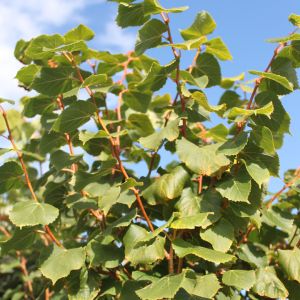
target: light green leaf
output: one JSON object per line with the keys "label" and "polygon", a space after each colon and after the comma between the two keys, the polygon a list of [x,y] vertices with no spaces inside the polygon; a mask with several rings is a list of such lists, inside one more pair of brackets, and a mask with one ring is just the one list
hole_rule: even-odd
{"label": "light green leaf", "polygon": [[143,195],[148,201],[153,202],[167,201],[171,200],[180,196],[183,189],[189,177],[188,173],[182,166],[178,166],[169,173],[163,175],[155,180],[153,184],[151,184],[148,188],[143,191]]}
{"label": "light green leaf", "polygon": [[295,26],[300,27],[300,15],[292,14],[290,14],[288,20]]}
{"label": "light green leaf", "polygon": [[299,282],[300,284],[300,250],[296,247],[292,250],[283,250],[279,249],[278,252],[278,260],[280,265],[284,271],[288,276],[289,279],[295,280]]}
{"label": "light green leaf", "polygon": [[210,112],[220,112],[225,110],[226,106],[225,104],[217,105],[218,106],[213,106],[209,104],[206,95],[202,92],[197,91],[192,94],[192,99],[193,99],[202,107],[206,110]]}
{"label": "light green leaf", "polygon": [[201,238],[206,241],[210,243],[215,250],[220,251],[226,253],[230,248],[234,240],[234,228],[230,222],[225,219],[221,219],[221,220],[205,230],[201,231],[200,234]]}
{"label": "light green leaf", "polygon": [[218,85],[221,83],[221,71],[219,63],[213,55],[209,53],[203,53],[198,56],[198,57],[196,61],[196,65],[194,67],[192,71],[192,75],[196,78],[206,75],[208,77],[209,81],[207,87]]}
{"label": "light green leaf", "polygon": [[248,141],[248,136],[246,132],[241,132],[233,138],[227,141],[220,146],[217,151],[218,153],[222,153],[226,155],[236,155],[243,150],[246,145]]}
{"label": "light green leaf", "polygon": [[185,241],[180,239],[177,239],[172,242],[173,248],[177,255],[181,258],[192,254],[205,260],[219,264],[220,263],[224,263],[228,262],[236,260],[234,259],[236,258],[232,255],[217,251],[207,248],[193,245]]}
{"label": "light green leaf", "polygon": [[243,158],[242,160],[245,165],[247,171],[254,181],[260,186],[265,182],[267,182],[268,181],[270,177],[270,173],[266,166],[261,162],[259,161],[255,162],[255,160],[251,161],[245,161]]}
{"label": "light green leaf", "polygon": [[223,41],[220,37],[217,37],[205,42],[206,48],[206,52],[214,55],[221,60],[232,60],[232,57],[227,47]]}
{"label": "light green leaf", "polygon": [[19,185],[21,176],[23,175],[23,171],[21,167],[18,163],[11,161],[3,164],[0,168],[0,194],[7,192],[12,189],[17,187]]}
{"label": "light green leaf", "polygon": [[155,14],[159,14],[163,12],[168,13],[179,13],[184,11],[188,9],[188,6],[187,6],[172,8],[166,9],[168,8],[163,8],[158,1],[159,0],[144,0],[144,11],[145,15]]}
{"label": "light green leaf", "polygon": [[290,41],[296,41],[300,40],[300,34],[298,33],[294,33],[287,36],[278,38],[267,39],[267,42],[274,43],[284,43]]}
{"label": "light green leaf", "polygon": [[180,217],[176,219],[171,223],[170,227],[176,229],[193,229],[196,227],[202,227],[202,225],[206,223],[207,219],[207,218],[211,213],[197,213],[191,216],[186,216]]}
{"label": "light green leaf", "polygon": [[226,157],[225,155],[216,153],[219,146],[218,144],[207,145],[202,147],[199,147],[194,144],[183,138],[177,141],[177,153],[181,161],[185,163],[188,168],[194,172],[200,175],[207,175],[209,176],[216,173],[225,167],[229,165],[230,161]]}
{"label": "light green leaf", "polygon": [[277,74],[272,73],[268,72],[264,72],[256,71],[250,70],[252,71],[249,71],[250,74],[257,75],[263,78],[266,78],[274,81],[278,83],[287,89],[291,91],[293,91],[294,87],[295,86],[284,77]]}
{"label": "light green leaf", "polygon": [[46,203],[39,203],[30,199],[29,201],[19,202],[15,204],[9,214],[9,217],[13,224],[19,227],[29,226],[42,225],[46,225],[50,224],[56,220],[59,214],[59,210],[55,207]]}
{"label": "light green leaf", "polygon": [[225,89],[229,89],[233,86],[236,81],[239,81],[244,80],[245,75],[246,74],[242,73],[236,76],[232,77],[230,77],[222,78],[221,85],[221,87]]}
{"label": "light green leaf", "polygon": [[255,127],[254,127],[251,133],[251,136],[257,145],[263,149],[264,149],[265,152],[272,155],[275,154],[275,149],[273,137],[271,130],[268,127],[264,126],[257,126]]}
{"label": "light green leaf", "polygon": [[127,231],[123,239],[124,244],[125,248],[125,258],[129,261],[134,265],[141,264],[151,264],[155,262],[164,258],[164,250],[165,238],[159,236],[154,239],[150,242],[139,245],[139,242],[148,236],[149,232],[142,227],[132,224]]}
{"label": "light green leaf", "polygon": [[276,275],[275,270],[271,267],[267,267],[265,268],[261,268],[256,271],[256,282],[253,287],[253,291],[259,295],[265,297],[267,297],[275,299],[280,298],[280,299],[284,299],[288,297],[288,292],[284,285],[278,278]]}
{"label": "light green leaf", "polygon": [[172,47],[183,50],[190,50],[199,48],[202,44],[204,44],[207,40],[206,36],[202,36],[194,39],[190,39],[185,41],[181,43],[167,44],[162,46],[167,46]]}
{"label": "light green leaf", "polygon": [[250,194],[251,188],[251,179],[245,170],[241,169],[234,177],[230,177],[224,181],[218,184],[217,185],[216,190],[224,197],[231,201],[238,202],[244,202],[249,203],[248,198]]}
{"label": "light green leaf", "polygon": [[74,28],[69,31],[64,35],[65,41],[67,43],[69,43],[82,40],[87,41],[93,39],[94,35],[95,35],[93,31],[89,28],[86,26],[82,24],[81,24]]}
{"label": "light green leaf", "polygon": [[182,30],[181,29],[181,34],[184,40],[188,40],[198,38],[202,36],[207,35],[211,33],[215,30],[216,26],[215,22],[209,13],[205,11],[201,11],[201,12],[197,14],[196,18],[193,23],[189,28]]}
{"label": "light green leaf", "polygon": [[53,125],[52,129],[58,132],[71,132],[75,130],[90,120],[91,116],[95,113],[96,109],[95,105],[93,103],[86,101],[79,100],[68,107],[62,112]]}
{"label": "light green leaf", "polygon": [[108,79],[106,74],[93,74],[91,75],[85,79],[83,83],[82,82],[82,87],[93,86],[102,85],[103,83],[107,83],[107,79]]}
{"label": "light green leaf", "polygon": [[141,55],[148,49],[153,48],[161,44],[162,38],[162,34],[167,31],[167,27],[166,24],[157,19],[152,19],[149,21],[140,29],[138,33],[138,37],[135,46],[135,51],[137,55]]}
{"label": "light green leaf", "polygon": [[248,271],[244,270],[231,270],[227,271],[223,274],[222,281],[225,285],[232,286],[238,289],[239,290],[244,290],[249,291],[249,289],[253,286],[256,281],[256,279],[255,272],[252,270]]}
{"label": "light green leaf", "polygon": [[51,280],[54,285],[59,279],[60,279],[65,277],[69,275],[71,271],[80,269],[84,266],[86,256],[86,252],[84,248],[63,249],[56,246],[55,245],[53,251],[48,259],[43,262],[40,268],[43,275]]}
{"label": "light green leaf", "polygon": [[167,139],[168,141],[172,141],[176,140],[179,135],[179,129],[178,127],[180,119],[174,119],[176,120],[169,121],[166,127],[165,127],[159,131],[152,134],[148,136],[140,138],[139,141],[143,147],[156,151],[158,150],[162,143],[164,139]]}

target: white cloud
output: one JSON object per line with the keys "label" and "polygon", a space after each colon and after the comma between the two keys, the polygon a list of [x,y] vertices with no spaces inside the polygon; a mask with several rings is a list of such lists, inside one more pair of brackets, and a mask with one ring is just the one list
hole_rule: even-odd
{"label": "white cloud", "polygon": [[17,62],[13,55],[14,46],[19,39],[29,39],[44,32],[51,31],[55,31],[55,27],[64,25],[71,21],[76,21],[80,22],[84,21],[81,15],[82,10],[87,6],[104,2],[104,0],[50,0],[46,1],[40,0],[0,0],[0,7],[0,83],[1,81],[0,97],[11,98],[17,98],[25,93],[17,86],[17,82],[13,79],[21,64]]}
{"label": "white cloud", "polygon": [[98,36],[97,41],[100,45],[102,49],[103,48],[107,47],[111,50],[115,50],[123,52],[125,52],[133,49],[134,47],[135,40],[136,38],[134,34],[126,32],[122,29],[112,20],[105,25],[104,33]]}

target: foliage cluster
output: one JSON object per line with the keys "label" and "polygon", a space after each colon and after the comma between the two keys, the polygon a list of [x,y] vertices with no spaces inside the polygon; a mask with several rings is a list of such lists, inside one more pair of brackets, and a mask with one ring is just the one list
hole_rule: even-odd
{"label": "foliage cluster", "polygon": [[[25,65],[16,74],[20,87],[35,92],[20,99],[21,111],[6,108],[10,100],[1,99],[0,137],[9,146],[1,148],[0,185],[1,200],[0,215],[1,226],[0,291],[1,299],[118,299],[122,300],[191,299],[299,299],[300,291],[299,170],[290,170],[285,173],[283,189],[273,195],[268,192],[268,180],[279,173],[279,159],[276,151],[282,146],[284,135],[289,133],[290,118],[282,103],[282,97],[299,88],[295,68],[300,67],[300,35],[295,31],[286,37],[269,40],[278,45],[265,71],[249,71],[257,77],[250,81],[244,81],[244,75],[228,78],[221,75],[220,61],[233,59],[221,37],[211,37],[217,25],[208,11],[199,12],[190,26],[180,32],[183,41],[175,43],[172,37],[169,14],[184,12],[188,7],[163,8],[157,0],[114,0],[118,6],[117,24],[122,27],[140,26],[134,51],[124,54],[114,54],[89,48],[87,42],[94,37],[93,31],[82,24],[65,34],[41,35],[28,41],[20,40],[15,47],[15,57]],[[152,47],[170,54],[170,63],[164,65],[144,53]],[[216,86],[222,93],[218,105],[211,105],[206,96],[206,90]],[[191,66],[183,66],[181,57],[187,52],[195,52]],[[300,26],[300,16],[292,14],[288,19],[296,28]],[[135,173],[137,163],[148,167],[144,175]],[[174,161],[166,166],[163,161],[165,155],[172,155]],[[210,117],[218,121],[218,125],[209,128]]]}

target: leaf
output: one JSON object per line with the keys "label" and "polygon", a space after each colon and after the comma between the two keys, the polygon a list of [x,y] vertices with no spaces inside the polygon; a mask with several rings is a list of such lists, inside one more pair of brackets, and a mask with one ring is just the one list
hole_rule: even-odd
{"label": "leaf", "polygon": [[169,275],[164,277],[140,290],[136,291],[136,294],[143,300],[154,300],[168,298],[173,299],[175,295],[180,288],[185,279],[185,272],[183,272],[177,275]]}
{"label": "leaf", "polygon": [[51,132],[45,133],[42,137],[40,141],[39,149],[41,154],[44,155],[47,153],[51,153],[53,150],[58,149],[58,148],[66,143],[65,137],[62,134],[52,131]]}
{"label": "leaf", "polygon": [[34,78],[31,88],[38,92],[44,95],[51,96],[56,96],[63,93],[67,92],[80,85],[79,81],[74,81],[73,68],[71,67],[66,66],[62,67],[54,68],[43,67],[40,72],[39,75]]}
{"label": "leaf", "polygon": [[29,201],[25,201],[16,203],[13,207],[9,214],[9,217],[13,224],[19,227],[29,226],[42,225],[47,225],[53,223],[57,218],[59,214],[59,210],[55,207],[46,203],[39,203],[30,199]]}
{"label": "leaf", "polygon": [[275,298],[284,298],[288,297],[288,292],[283,284],[278,278],[273,268],[271,267],[267,267],[265,268],[261,268],[256,271],[256,282],[253,287],[253,291],[259,295],[264,297]]}
{"label": "leaf", "polygon": [[249,203],[248,198],[250,194],[251,188],[251,180],[247,173],[242,168],[234,177],[230,177],[224,181],[218,184],[217,185],[216,190],[224,197],[231,201],[238,202],[244,202]]}
{"label": "leaf", "polygon": [[242,132],[240,133],[230,140],[227,141],[220,146],[217,151],[218,153],[222,153],[226,155],[236,155],[242,151],[246,145],[248,141],[248,135],[246,132]]}
{"label": "leaf", "polygon": [[256,164],[254,161],[256,160],[250,161],[245,161],[243,158],[242,161],[245,165],[246,169],[248,173],[256,183],[260,186],[264,183],[268,181],[270,177],[270,173],[266,166],[261,162],[259,160]]}
{"label": "leaf", "polygon": [[26,99],[23,112],[25,116],[31,118],[39,114],[41,115],[47,111],[52,111],[56,105],[51,97],[43,96],[44,95],[39,95],[37,96]]}
{"label": "leaf", "polygon": [[188,40],[198,38],[202,36],[207,35],[211,33],[215,30],[216,26],[215,22],[209,13],[205,11],[201,11],[201,12],[197,14],[196,18],[193,23],[189,28],[180,31],[180,32],[184,40]]}
{"label": "leaf", "polygon": [[83,83],[82,82],[82,87],[93,86],[102,85],[100,84],[107,83],[108,78],[106,74],[93,74],[91,75],[85,79]]}
{"label": "leaf", "polygon": [[83,155],[78,155],[72,156],[65,152],[61,150],[58,150],[50,154],[50,159],[51,165],[52,163],[55,168],[55,169],[60,170],[66,167],[78,162],[82,159]]}
{"label": "leaf", "polygon": [[91,116],[95,113],[96,109],[95,105],[90,102],[86,101],[79,100],[68,107],[62,112],[53,125],[52,129],[58,132],[71,132],[75,130],[90,120]]}
{"label": "leaf", "polygon": [[278,260],[281,267],[287,275],[289,279],[295,280],[299,282],[300,284],[300,250],[296,247],[292,250],[283,250],[279,249],[278,252]]}
{"label": "leaf", "polygon": [[23,229],[16,228],[11,238],[5,241],[0,243],[1,252],[1,256],[12,250],[17,251],[26,249],[30,247],[31,247],[35,240],[36,234],[32,228],[21,228]]}
{"label": "leaf", "polygon": [[292,14],[290,14],[288,18],[289,21],[295,26],[300,27],[300,15]]}
{"label": "leaf", "polygon": [[256,279],[255,272],[252,270],[248,271],[242,270],[229,270],[224,273],[222,278],[222,282],[226,285],[228,286],[232,286],[238,289],[239,290],[244,290],[249,291],[249,289],[253,286],[256,281]]}
{"label": "leaf", "polygon": [[21,167],[18,163],[11,161],[3,164],[0,168],[0,194],[6,193],[7,192],[12,189],[16,188],[19,184],[20,180],[20,178],[23,174],[23,171]]}
{"label": "leaf", "polygon": [[41,68],[39,66],[32,64],[22,68],[17,72],[16,77],[18,80],[20,85],[24,87],[29,88],[33,81],[36,75],[37,75]]}
{"label": "leaf", "polygon": [[144,0],[144,7],[145,15],[155,14],[159,14],[163,12],[168,13],[179,13],[184,11],[188,9],[188,6],[187,6],[172,8],[167,9],[162,7],[157,0]]}
{"label": "leaf", "polygon": [[[188,71],[181,70],[180,73],[180,79],[192,85],[199,87],[200,89],[204,89],[207,86],[208,82],[208,77],[204,75],[204,76],[198,78],[194,78]],[[172,79],[174,78],[175,80],[176,76],[176,72],[178,71],[174,71],[172,74]],[[199,92],[200,94],[202,93],[200,92]],[[195,94],[194,92],[193,94]]]}
{"label": "leaf", "polygon": [[239,249],[237,254],[240,259],[249,263],[251,266],[256,267],[263,267],[268,266],[269,262],[268,258],[266,255],[265,251],[259,245],[255,245],[248,243],[250,244],[242,244]]}
{"label": "leaf", "polygon": [[177,153],[181,161],[186,164],[187,167],[194,172],[200,175],[205,175],[209,176],[216,173],[225,166],[229,165],[230,161],[226,157],[224,154],[217,154],[218,144],[207,145],[202,147],[199,147],[184,138],[177,141]]}
{"label": "leaf", "polygon": [[233,242],[234,238],[234,228],[230,222],[229,222],[225,219],[221,219],[221,220],[205,230],[201,231],[200,234],[201,238],[206,241],[210,243],[215,250],[220,251],[226,253],[230,248]]}
{"label": "leaf", "polygon": [[173,169],[170,173],[163,175],[155,180],[153,184],[143,191],[143,195],[148,201],[153,202],[169,201],[180,196],[185,184],[189,178],[189,175],[185,169],[181,166],[177,166],[177,167]]}
{"label": "leaf", "polygon": [[172,47],[183,50],[190,50],[199,48],[202,44],[204,44],[207,40],[206,36],[201,36],[201,37],[193,39],[190,39],[185,41],[181,43],[176,43],[163,45],[163,46],[167,46]]}
{"label": "leaf", "polygon": [[221,85],[221,87],[225,89],[229,89],[233,86],[236,81],[239,81],[244,80],[245,75],[246,74],[242,73],[238,75],[233,77],[222,78]]}
{"label": "leaf", "polygon": [[25,52],[27,56],[33,59],[49,59],[54,56],[55,50],[55,49],[63,44],[64,44],[64,39],[61,35],[57,34],[53,34],[55,35],[41,35],[31,40]]}
{"label": "leaf", "polygon": [[275,149],[273,137],[271,130],[268,127],[264,126],[258,126],[254,127],[251,133],[251,137],[259,147],[261,147],[267,153],[271,155],[275,154]]}
{"label": "leaf", "polygon": [[123,100],[125,104],[129,107],[134,110],[142,113],[146,113],[147,110],[151,101],[151,97],[152,95],[150,91],[149,91],[129,90],[123,93]]}
{"label": "leaf", "polygon": [[203,53],[198,56],[198,57],[196,61],[196,65],[194,67],[192,71],[192,75],[196,78],[206,75],[208,77],[209,81],[207,87],[209,87],[217,85],[221,83],[221,71],[220,66],[218,62],[212,54],[208,53]]}
{"label": "leaf", "polygon": [[198,105],[202,107],[206,110],[210,112],[220,112],[226,109],[226,105],[222,104],[221,105],[213,106],[209,104],[207,98],[203,92],[202,92],[197,91],[192,94],[192,99],[194,99],[197,103]]}
{"label": "leaf", "polygon": [[177,239],[172,242],[173,248],[177,255],[177,256],[181,258],[186,256],[192,254],[205,260],[208,261],[218,264],[220,263],[224,263],[235,260],[235,257],[232,255],[209,249],[204,247],[198,246],[193,245],[185,241],[180,239]]}
{"label": "leaf", "polygon": [[252,71],[254,70],[248,72],[251,74],[256,75],[257,75],[263,78],[266,78],[274,81],[278,83],[287,89],[291,91],[293,91],[294,87],[295,86],[284,77],[273,73],[268,72]]}
{"label": "leaf", "polygon": [[105,245],[100,242],[93,240],[87,246],[87,255],[90,260],[90,265],[94,267],[101,266],[105,268],[117,268],[122,261],[123,257],[123,251],[116,246],[112,244]]}
{"label": "leaf", "polygon": [[142,264],[151,264],[155,262],[164,258],[164,249],[165,239],[159,236],[147,243],[140,246],[138,243],[145,238],[150,233],[142,227],[132,224],[127,231],[123,239],[124,244],[125,248],[125,259],[129,260],[133,265]]}
{"label": "leaf", "polygon": [[287,36],[278,38],[276,38],[268,39],[267,42],[274,43],[284,43],[290,41],[296,41],[300,40],[300,34],[298,33],[294,33]]}
{"label": "leaf", "polygon": [[93,39],[94,35],[95,35],[93,31],[89,28],[86,26],[82,24],[81,24],[74,28],[69,31],[64,35],[65,41],[67,43],[69,43],[82,40],[87,41]]}
{"label": "leaf", "polygon": [[59,279],[60,279],[65,277],[69,275],[71,271],[76,270],[82,268],[85,262],[86,254],[85,249],[81,247],[79,248],[67,249],[63,249],[59,247],[55,246],[51,254],[48,259],[43,262],[40,268],[40,270],[45,277],[50,279],[54,285]]}
{"label": "leaf", "polygon": [[176,219],[171,223],[170,227],[176,229],[193,229],[197,227],[202,227],[202,225],[206,223],[207,219],[207,217],[211,214],[209,213],[198,213],[191,216],[186,216],[180,217]]}
{"label": "leaf", "polygon": [[167,27],[166,24],[157,19],[152,19],[146,23],[138,32],[138,35],[137,40],[135,46],[135,51],[137,55],[141,55],[147,50],[151,48],[153,48],[161,44],[162,36],[163,33],[167,31]]}
{"label": "leaf", "polygon": [[144,4],[142,3],[132,4],[134,5],[129,5],[125,3],[121,3],[119,6],[118,10],[118,14],[116,20],[117,24],[121,27],[123,28],[131,26],[139,26],[143,24],[148,20],[149,20],[149,16],[144,15]]}
{"label": "leaf", "polygon": [[221,60],[232,60],[232,57],[227,47],[223,41],[220,37],[217,37],[205,42],[206,48],[206,53],[209,53],[214,55]]}
{"label": "leaf", "polygon": [[227,117],[230,119],[233,119],[238,116],[248,117],[251,116],[264,115],[270,117],[274,110],[274,107],[272,102],[269,102],[269,103],[260,108],[256,109],[245,109],[237,107],[232,108],[229,112]]}
{"label": "leaf", "polygon": [[179,129],[178,127],[179,123],[179,119],[174,119],[176,120],[169,121],[166,127],[165,127],[159,131],[152,134],[148,136],[140,138],[139,141],[143,147],[156,151],[159,149],[164,139],[166,139],[169,141],[173,141],[177,139],[179,135]]}

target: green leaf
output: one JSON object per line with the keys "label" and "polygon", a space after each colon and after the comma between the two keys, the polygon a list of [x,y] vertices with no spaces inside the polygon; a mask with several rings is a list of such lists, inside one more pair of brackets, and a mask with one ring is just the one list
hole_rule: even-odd
{"label": "green leaf", "polygon": [[155,180],[153,184],[143,191],[143,195],[148,201],[153,202],[167,201],[171,200],[180,196],[185,184],[189,178],[189,174],[187,172],[182,166],[175,167],[170,173],[163,175]]}
{"label": "green leaf", "polygon": [[81,40],[88,41],[92,39],[93,39],[94,35],[95,35],[93,31],[89,28],[86,26],[82,24],[81,24],[74,28],[69,31],[64,35],[65,41],[66,43],[70,43]]}
{"label": "green leaf", "polygon": [[185,50],[190,50],[199,48],[202,44],[204,44],[207,40],[206,36],[201,36],[201,37],[193,39],[190,39],[185,41],[181,43],[176,43],[163,45],[166,46],[173,47],[178,49]]}
{"label": "green leaf", "polygon": [[[181,70],[180,73],[180,79],[192,85],[199,87],[200,89],[204,89],[207,86],[208,82],[208,77],[204,75],[204,76],[198,78],[194,78],[191,74],[191,73],[187,71]],[[175,79],[177,71],[174,71],[172,74],[172,79]],[[201,93],[200,91],[199,93]]]}
{"label": "green leaf", "polygon": [[18,186],[20,181],[20,177],[23,175],[23,171],[21,167],[18,163],[11,161],[3,164],[0,168],[0,194],[2,194]]}
{"label": "green leaf", "polygon": [[42,68],[36,65],[32,64],[22,68],[18,71],[16,75],[16,79],[18,79],[20,85],[24,87],[29,88],[33,81],[35,77],[38,73],[40,70]]}
{"label": "green leaf", "polygon": [[61,150],[58,150],[50,154],[50,159],[51,165],[52,163],[55,168],[55,169],[60,170],[75,163],[76,163],[81,160],[83,155],[78,155],[72,156],[65,152]]}
{"label": "green leaf", "polygon": [[167,31],[167,27],[166,24],[157,19],[152,19],[149,21],[140,29],[138,33],[138,37],[135,46],[135,51],[137,55],[141,55],[148,49],[153,48],[161,44],[162,38],[162,34]]}
{"label": "green leaf", "polygon": [[278,278],[273,268],[271,267],[267,267],[265,268],[261,268],[256,271],[256,282],[253,287],[253,291],[259,295],[264,297],[275,298],[275,299],[280,298],[280,299],[288,297],[288,292],[283,284]]}
{"label": "green leaf", "polygon": [[95,113],[96,109],[95,105],[90,102],[86,101],[79,100],[68,107],[62,112],[53,125],[52,129],[58,132],[71,132],[75,130],[90,120],[91,116]]}
{"label": "green leaf", "polygon": [[9,217],[13,224],[19,227],[29,226],[42,225],[47,225],[53,223],[57,218],[59,214],[59,210],[55,207],[46,203],[39,203],[30,199],[29,201],[25,201],[16,203],[13,207],[9,214]]}
{"label": "green leaf", "polygon": [[12,250],[17,251],[26,249],[30,247],[31,247],[35,240],[36,234],[32,228],[21,228],[23,229],[16,228],[11,238],[5,241],[0,243],[1,252],[1,256],[8,252]]}
{"label": "green leaf", "polygon": [[116,19],[117,24],[121,27],[123,28],[131,26],[139,26],[145,23],[150,17],[145,15],[144,12],[144,3],[139,3],[131,5],[124,3],[123,3],[119,5],[117,18]]}
{"label": "green leaf", "polygon": [[85,79],[83,83],[82,82],[82,87],[93,86],[102,85],[100,84],[107,83],[108,78],[106,74],[93,74],[91,75]]}
{"label": "green leaf", "polygon": [[300,15],[292,14],[290,14],[288,20],[295,26],[300,27]]}
{"label": "green leaf", "polygon": [[77,81],[73,81],[75,76],[73,73],[73,68],[65,66],[63,67],[53,68],[43,67],[40,73],[34,80],[31,86],[31,88],[40,93],[49,96],[56,96],[63,93],[67,92],[80,85]]}
{"label": "green leaf", "polygon": [[65,144],[66,142],[65,136],[63,134],[52,131],[51,132],[45,133],[42,137],[40,141],[39,149],[41,154],[44,155],[47,153],[51,153],[53,150],[57,149],[61,146]]}
{"label": "green leaf", "polygon": [[159,236],[147,243],[140,245],[139,246],[139,242],[148,236],[149,232],[142,227],[132,224],[129,228],[124,237],[123,240],[125,248],[125,259],[129,260],[133,265],[142,264],[151,264],[155,262],[164,258],[164,249],[165,239]]}
{"label": "green leaf", "polygon": [[206,135],[206,137],[212,138],[214,141],[219,142],[223,142],[227,141],[227,138],[226,138],[229,132],[227,128],[227,127],[222,124],[221,124],[216,125],[216,126],[209,129]]}
{"label": "green leaf", "polygon": [[197,213],[191,216],[186,216],[180,217],[176,219],[171,223],[170,227],[176,229],[193,229],[196,227],[202,227],[202,225],[206,223],[207,219],[207,217],[212,213]]}
{"label": "green leaf", "polygon": [[206,52],[214,55],[221,60],[232,60],[232,57],[227,47],[223,41],[220,37],[217,37],[205,42],[206,48]]}
{"label": "green leaf", "polygon": [[221,220],[205,230],[206,231],[201,231],[200,235],[202,239],[210,243],[215,250],[220,251],[226,253],[230,248],[233,242],[234,238],[234,228],[230,222],[229,222],[225,219],[221,219]]}
{"label": "green leaf", "polygon": [[290,82],[285,77],[272,73],[268,72],[264,72],[256,71],[250,70],[252,71],[249,71],[250,74],[257,75],[263,78],[265,78],[269,79],[278,83],[287,89],[291,91],[295,90],[294,89],[294,85]]}
{"label": "green leaf", "polygon": [[198,57],[196,61],[196,65],[194,67],[192,71],[192,75],[196,78],[206,75],[208,77],[209,81],[207,87],[218,85],[221,83],[221,71],[219,63],[213,55],[209,53],[203,53],[198,56]]}
{"label": "green leaf", "polygon": [[222,78],[221,85],[221,87],[225,89],[229,89],[233,86],[236,81],[239,81],[244,80],[245,75],[246,74],[242,73],[236,76],[232,77],[230,77]]}
{"label": "green leaf", "polygon": [[123,100],[126,105],[132,109],[139,112],[146,113],[147,110],[151,101],[151,97],[152,95],[150,91],[149,91],[129,90],[124,93],[123,94]]}
{"label": "green leaf", "polygon": [[230,140],[227,141],[220,146],[217,151],[218,153],[222,153],[226,155],[236,155],[242,151],[246,145],[248,141],[248,137],[247,133],[243,132],[240,133]]}
{"label": "green leaf", "polygon": [[177,256],[181,258],[192,254],[203,259],[217,264],[229,262],[235,260],[235,257],[232,255],[217,251],[209,249],[204,247],[198,246],[193,245],[185,241],[180,239],[177,239],[172,242],[173,248],[177,255]]}
{"label": "green leaf", "polygon": [[23,112],[25,116],[31,118],[39,114],[41,115],[45,112],[49,110],[50,112],[55,107],[55,103],[51,97],[44,96],[42,95],[37,95],[39,96],[32,97],[25,100],[24,110]]}
{"label": "green leaf", "polygon": [[177,153],[181,161],[186,164],[187,167],[194,172],[200,175],[207,175],[209,176],[216,173],[225,167],[229,165],[230,161],[226,157],[225,155],[216,153],[219,146],[218,144],[207,145],[202,147],[199,147],[194,144],[183,138],[177,141]]}
{"label": "green leaf", "polygon": [[287,275],[290,280],[295,280],[299,282],[300,284],[300,250],[296,247],[292,250],[283,250],[279,249],[278,252],[278,260],[281,267]]}
{"label": "green leaf", "polygon": [[242,161],[245,165],[247,171],[254,181],[260,186],[264,183],[268,181],[270,177],[270,173],[266,166],[261,162],[259,161],[255,162],[255,160],[249,161],[245,161],[243,158]]}
{"label": "green leaf", "polygon": [[93,267],[102,266],[105,268],[117,268],[122,261],[123,257],[123,251],[116,246],[112,244],[106,245],[94,240],[90,242],[87,246],[87,255],[90,260],[90,265]]}
{"label": "green leaf", "polygon": [[80,269],[84,266],[86,256],[86,252],[84,248],[63,249],[56,246],[55,245],[53,251],[46,261],[44,261],[40,268],[40,270],[45,277],[50,279],[54,285],[59,279],[60,279],[65,277],[69,275],[71,271]]}
{"label": "green leaf", "polygon": [[256,281],[256,279],[255,272],[252,270],[248,271],[242,270],[231,270],[227,271],[223,274],[222,281],[225,285],[232,286],[238,289],[239,290],[244,290],[249,291],[249,289],[253,286]]}
{"label": "green leaf", "polygon": [[[194,99],[197,103],[198,105],[202,107],[206,110],[210,112],[220,112],[224,110],[225,110],[226,106],[225,104],[217,105],[218,106],[213,106],[209,104],[207,98],[203,92],[202,92],[197,91],[192,94],[192,99]],[[201,76],[200,78],[202,78]]]}
{"label": "green leaf", "polygon": [[300,40],[300,34],[298,33],[294,33],[287,36],[278,38],[276,38],[268,39],[267,42],[274,43],[284,43],[290,41],[296,41]]}
{"label": "green leaf", "polygon": [[144,7],[145,15],[155,14],[159,14],[163,12],[168,13],[179,13],[184,11],[188,9],[188,6],[187,6],[172,8],[166,9],[168,8],[163,8],[158,1],[159,0],[144,0]]}
{"label": "green leaf", "polygon": [[255,267],[264,267],[268,265],[269,263],[268,257],[267,257],[265,252],[259,245],[255,245],[248,243],[250,244],[242,244],[239,249],[237,254],[240,259],[247,262],[248,263],[252,266]]}
{"label": "green leaf", "polygon": [[33,59],[49,59],[53,57],[56,48],[64,44],[64,39],[61,35],[57,34],[53,34],[55,35],[41,35],[31,40],[31,41],[25,52],[27,56]]}
{"label": "green leaf", "polygon": [[248,117],[252,116],[263,115],[270,117],[274,110],[274,107],[272,102],[270,102],[268,103],[262,107],[257,109],[245,109],[237,107],[232,108],[229,112],[227,116],[229,119],[233,119],[237,117],[238,116]]}
{"label": "green leaf", "polygon": [[227,179],[221,183],[217,184],[216,190],[224,197],[231,201],[238,202],[244,202],[249,203],[248,198],[250,194],[251,188],[251,180],[247,173],[244,169],[240,169],[237,174],[233,177],[231,176]]}
{"label": "green leaf", "polygon": [[179,129],[178,127],[179,123],[179,119],[174,119],[176,120],[169,121],[166,127],[165,127],[159,131],[152,134],[148,136],[140,138],[139,141],[143,147],[156,151],[159,149],[164,139],[166,139],[169,141],[173,141],[177,139],[179,135]]}
{"label": "green leaf", "polygon": [[143,300],[153,300],[169,298],[167,299],[173,299],[175,295],[178,291],[182,285],[185,279],[185,272],[180,273],[182,274],[174,275],[169,275],[164,277],[140,290],[136,291],[136,294]]}
{"label": "green leaf", "polygon": [[211,33],[215,30],[216,26],[215,22],[209,13],[205,11],[201,11],[201,12],[197,14],[196,18],[193,23],[189,28],[182,30],[181,29],[181,34],[184,40],[188,40],[198,38],[202,36],[207,35]]}
{"label": "green leaf", "polygon": [[264,126],[255,126],[252,131],[250,136],[260,148],[264,149],[265,152],[271,155],[275,154],[275,149],[273,137],[271,130],[268,127]]}

